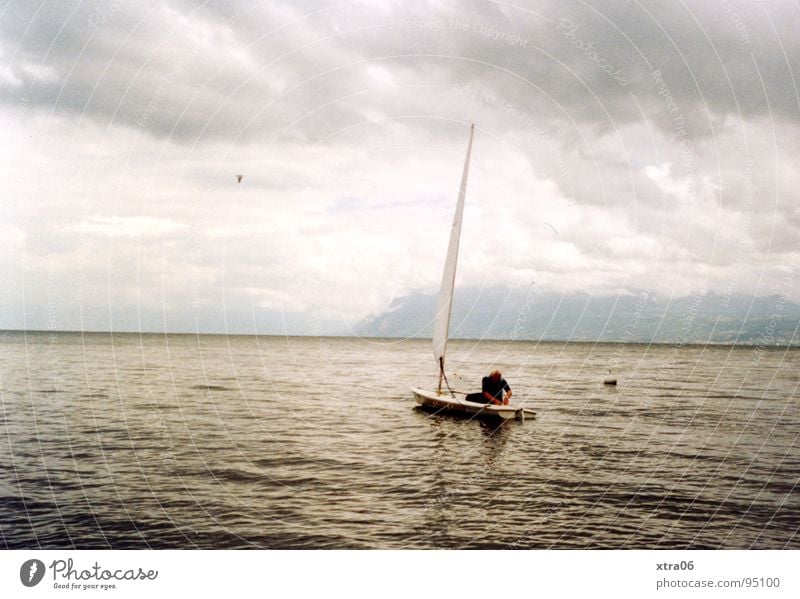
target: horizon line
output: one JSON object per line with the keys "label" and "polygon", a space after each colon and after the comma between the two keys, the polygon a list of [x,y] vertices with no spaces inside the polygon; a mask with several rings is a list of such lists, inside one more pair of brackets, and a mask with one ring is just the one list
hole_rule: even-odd
{"label": "horizon line", "polygon": [[[259,333],[211,332],[143,331],[77,330],[37,329],[0,329],[0,333],[65,334],[125,335],[194,336],[245,337],[319,338],[356,339],[376,339],[422,341],[431,341],[431,337],[415,337],[335,334],[323,335]],[[527,339],[493,338],[451,337],[449,341],[476,341],[520,343],[566,343],[616,345],[620,344],[629,345],[691,347],[704,347],[709,346],[720,347],[800,349],[800,341],[796,342],[765,344],[741,342],[733,343],[706,341],[708,342],[686,342],[682,343],[665,341],[639,341],[575,339],[553,338]]]}

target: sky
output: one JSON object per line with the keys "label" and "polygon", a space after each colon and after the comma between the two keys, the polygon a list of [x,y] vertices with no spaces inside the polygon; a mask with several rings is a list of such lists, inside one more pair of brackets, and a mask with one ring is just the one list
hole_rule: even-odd
{"label": "sky", "polygon": [[23,329],[324,334],[349,331],[363,318],[385,311],[395,297],[437,291],[471,123],[476,127],[456,287],[535,285],[542,292],[620,295],[645,290],[666,298],[706,293],[783,296],[799,302],[800,224],[800,4],[792,0],[452,2],[110,1],[9,1],[0,10],[0,329]]}

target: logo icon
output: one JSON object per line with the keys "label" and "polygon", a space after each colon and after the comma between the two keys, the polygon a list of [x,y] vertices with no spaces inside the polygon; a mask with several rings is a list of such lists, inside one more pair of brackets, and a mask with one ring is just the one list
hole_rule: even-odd
{"label": "logo icon", "polygon": [[30,559],[23,563],[20,569],[20,579],[23,585],[27,587],[34,587],[42,580],[45,574],[45,566],[43,562],[37,559]]}

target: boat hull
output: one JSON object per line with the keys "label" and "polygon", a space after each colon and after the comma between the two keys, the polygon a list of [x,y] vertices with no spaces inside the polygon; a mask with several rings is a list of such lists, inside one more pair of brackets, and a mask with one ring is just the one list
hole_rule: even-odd
{"label": "boat hull", "polygon": [[417,404],[424,409],[438,413],[444,413],[463,416],[505,420],[518,420],[523,421],[527,418],[535,418],[536,414],[533,410],[513,405],[493,405],[467,401],[465,393],[456,393],[455,396],[448,394],[440,394],[436,392],[417,388],[411,388]]}

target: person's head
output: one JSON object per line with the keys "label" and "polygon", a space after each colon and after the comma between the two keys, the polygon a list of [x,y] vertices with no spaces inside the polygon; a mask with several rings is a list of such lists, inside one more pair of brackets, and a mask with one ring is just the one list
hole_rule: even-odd
{"label": "person's head", "polygon": [[490,373],[490,377],[494,380],[500,380],[502,377],[501,372],[498,370],[494,370]]}

